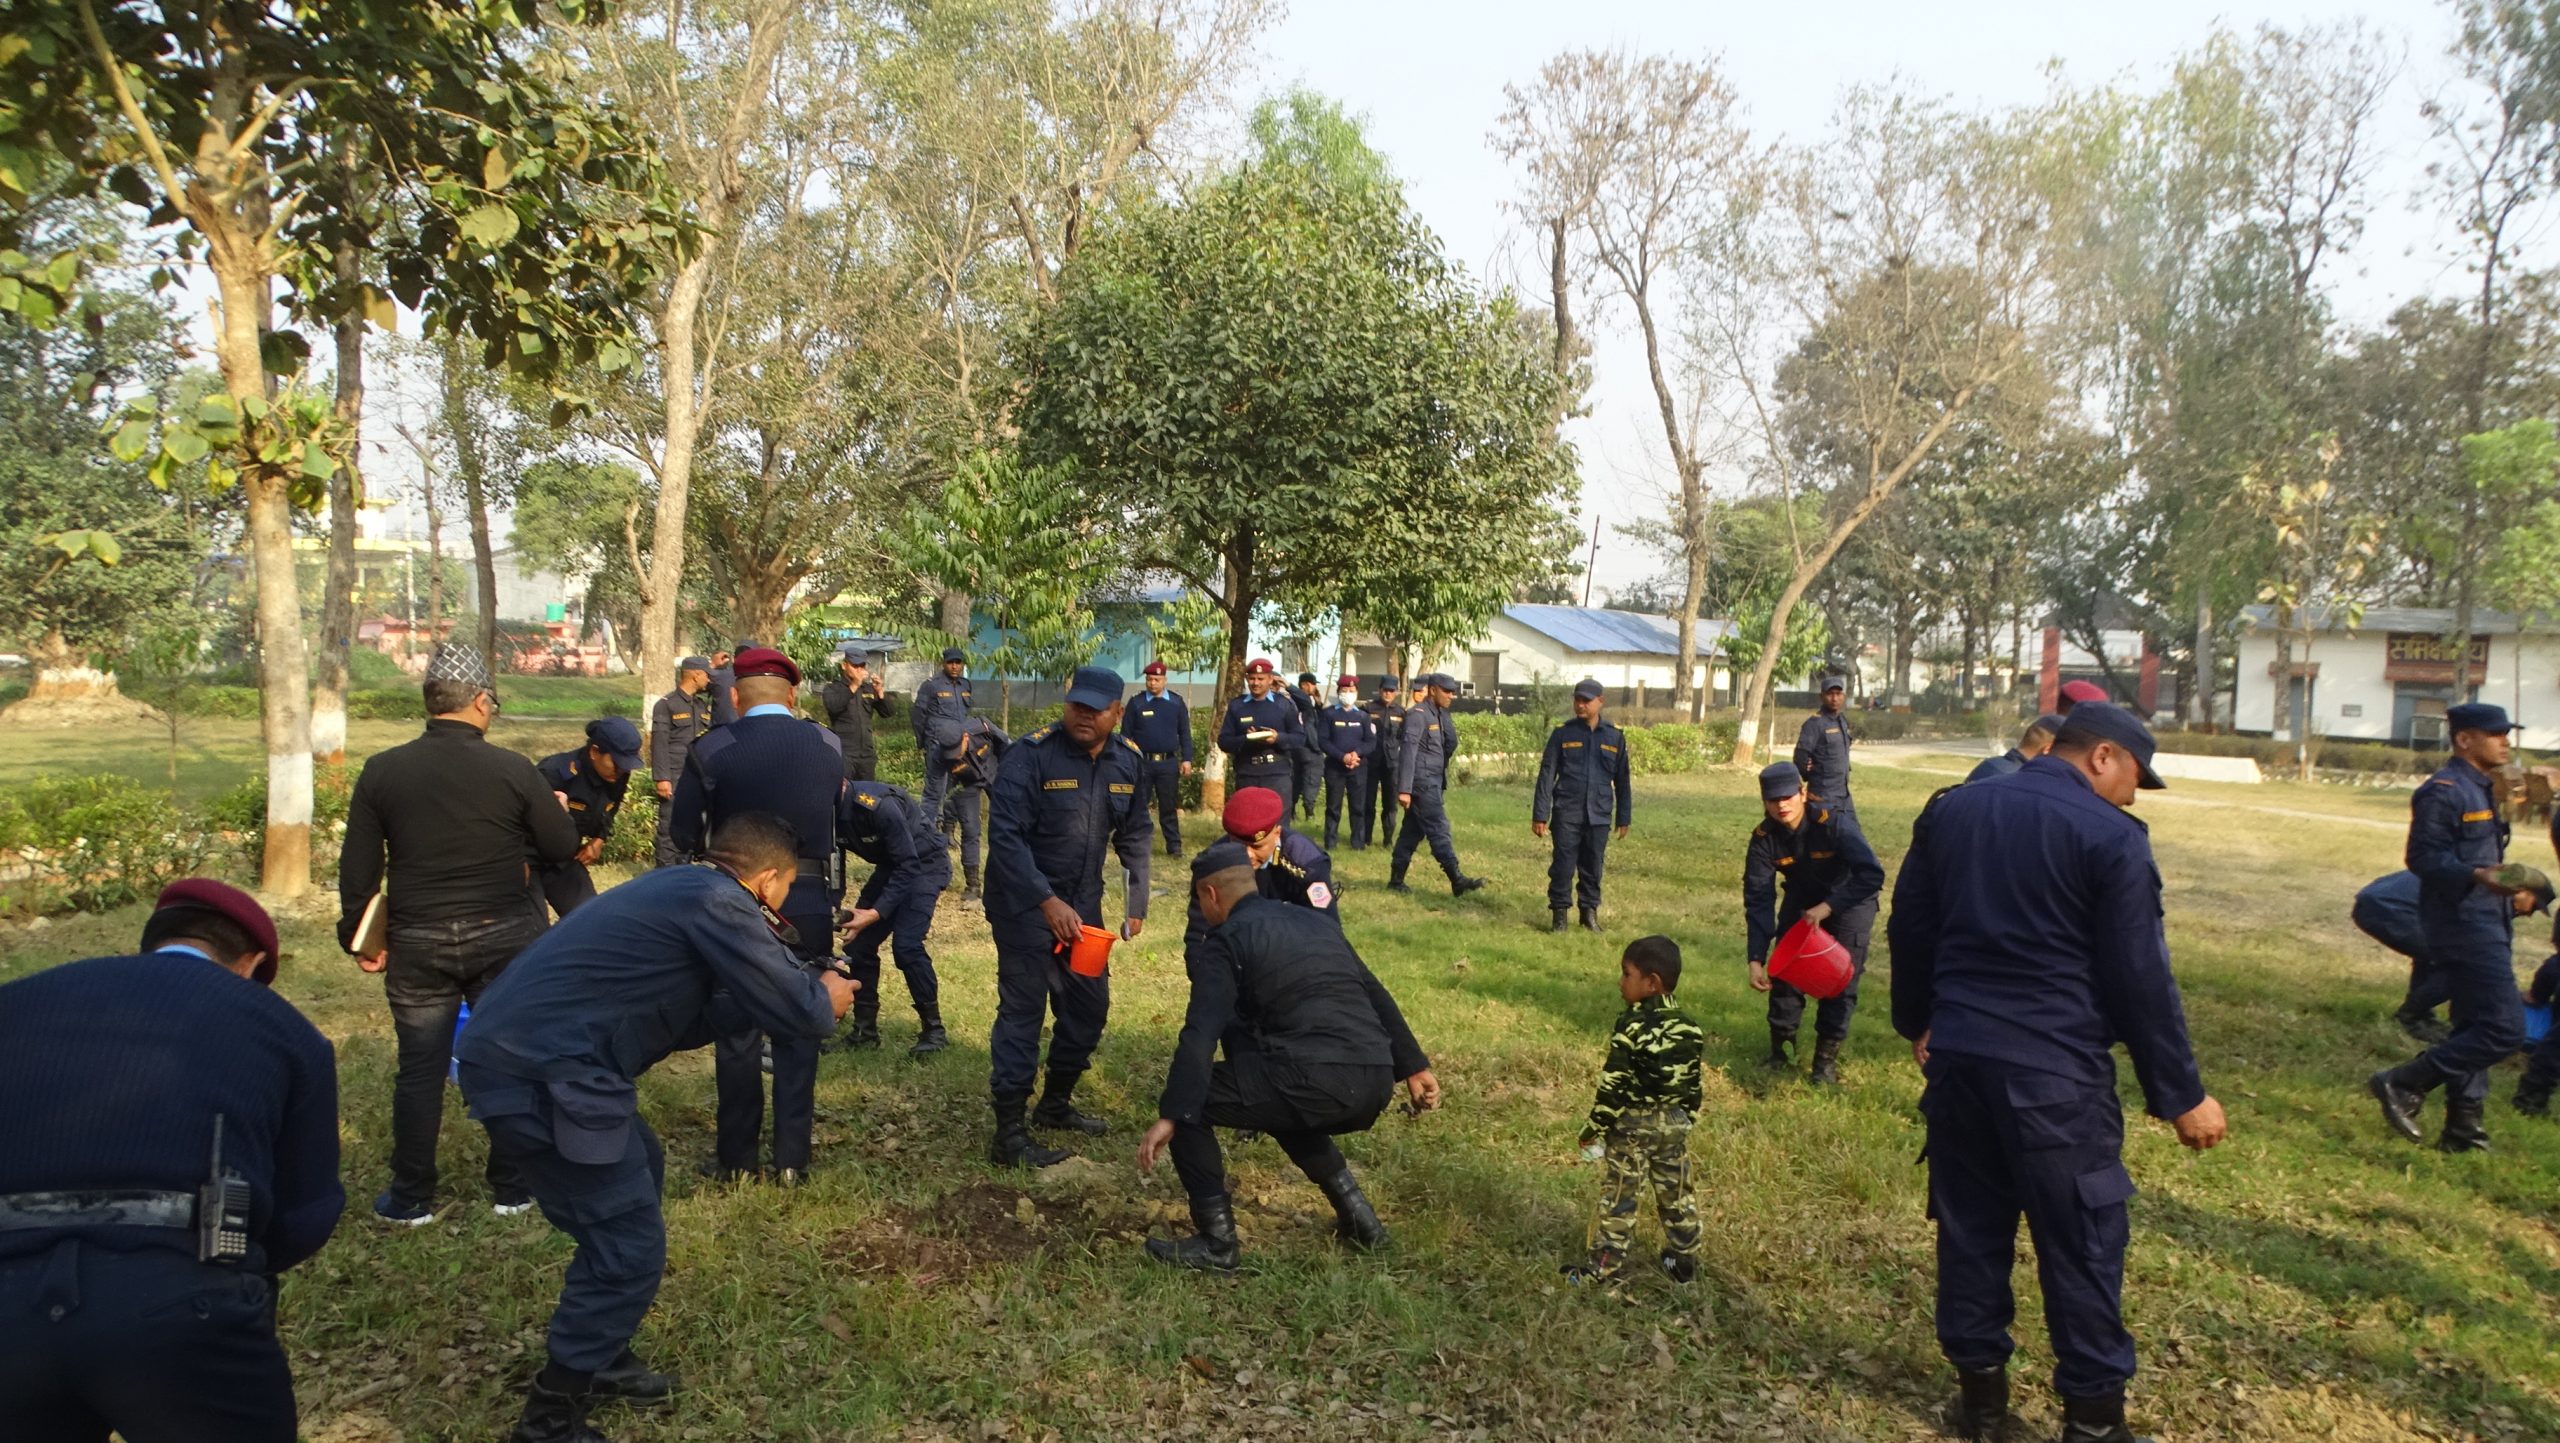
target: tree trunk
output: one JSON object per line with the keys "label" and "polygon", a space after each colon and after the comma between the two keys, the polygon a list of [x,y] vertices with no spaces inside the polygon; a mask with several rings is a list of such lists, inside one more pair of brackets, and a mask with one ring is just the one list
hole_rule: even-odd
{"label": "tree trunk", "polygon": [[464,469],[465,492],[479,606],[477,644],[493,678],[507,667],[502,663],[499,646],[495,564],[489,517],[488,488],[481,467],[475,464]]}
{"label": "tree trunk", "polygon": [[2193,649],[2194,689],[2187,706],[2190,725],[2210,730],[2214,720],[2212,702],[2215,672],[2213,610],[2210,600],[2200,600],[2197,607]]}
{"label": "tree trunk", "polygon": [[[1240,532],[1224,561],[1225,596],[1220,599],[1228,619],[1227,635],[1212,716],[1221,722],[1227,702],[1241,686],[1249,643],[1252,610],[1255,603],[1250,580],[1254,541],[1251,531]],[[1225,752],[1214,744],[1215,722],[1212,743],[1204,755],[1202,769],[1202,807],[1213,816],[1222,810],[1226,796],[1229,760]]]}
{"label": "tree trunk", "polygon": [[[360,488],[357,466],[360,444],[353,444],[331,479],[329,497],[331,517],[321,616],[322,640],[313,666],[312,749],[317,761],[339,764],[345,760],[347,721],[346,698],[354,633],[355,545]],[[364,323],[359,314],[339,320],[335,328],[335,414],[351,438],[360,438],[364,391],[363,367]],[[339,284],[350,287],[358,281],[356,253],[352,241],[341,240],[333,258]]]}
{"label": "tree trunk", "polygon": [[1577,336],[1571,316],[1569,275],[1568,224],[1566,217],[1558,216],[1550,219],[1550,284],[1554,331],[1553,368],[1558,387],[1552,422],[1558,432],[1571,413],[1570,377]]}
{"label": "tree trunk", "polygon": [[1962,706],[1968,710],[1972,709],[1976,695],[1975,679],[1976,643],[1978,633],[1977,620],[1972,610],[1968,608],[1960,611],[1960,661],[1959,696]]}
{"label": "tree trunk", "polygon": [[[428,594],[425,633],[431,647],[442,634],[441,624],[445,609],[442,537],[443,514],[440,491],[422,456],[421,492],[427,520],[429,556]],[[417,639],[413,633],[411,644],[413,650]]]}

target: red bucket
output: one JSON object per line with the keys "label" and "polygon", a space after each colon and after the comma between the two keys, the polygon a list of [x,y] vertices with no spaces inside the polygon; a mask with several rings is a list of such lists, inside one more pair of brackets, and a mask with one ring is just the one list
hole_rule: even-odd
{"label": "red bucket", "polygon": [[1854,974],[1849,952],[1835,937],[1810,920],[1799,920],[1776,945],[1768,964],[1769,975],[1818,1000],[1838,997],[1850,985]]}
{"label": "red bucket", "polygon": [[1109,954],[1117,938],[1115,933],[1088,925],[1081,928],[1080,935],[1067,956],[1069,970],[1079,975],[1090,977],[1101,977],[1106,973]]}

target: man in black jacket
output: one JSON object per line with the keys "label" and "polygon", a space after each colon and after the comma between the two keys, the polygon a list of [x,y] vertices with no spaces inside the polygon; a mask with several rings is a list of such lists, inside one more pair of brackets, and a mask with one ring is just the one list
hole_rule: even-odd
{"label": "man in black jacket", "polygon": [[1193,991],[1159,1109],[1139,1148],[1138,1166],[1149,1173],[1168,1146],[1189,1198],[1197,1237],[1147,1242],[1149,1257],[1195,1270],[1232,1271],[1240,1250],[1214,1126],[1267,1132],[1334,1204],[1341,1239],[1365,1251],[1383,1246],[1389,1238],[1332,1137],[1367,1130],[1387,1107],[1400,1078],[1418,1111],[1439,1105],[1440,1088],[1392,997],[1366,968],[1331,915],[1259,896],[1254,871],[1213,847],[1194,863],[1194,894],[1210,931],[1186,956]]}
{"label": "man in black jacket", "polygon": [[845,777],[849,781],[871,781],[877,777],[877,752],[872,730],[873,719],[887,716],[890,709],[882,684],[870,669],[873,657],[857,643],[848,641],[837,648],[838,677],[821,689],[820,698],[829,718],[829,726],[842,748]]}
{"label": "man in black jacket", "polygon": [[[475,650],[444,646],[431,660],[422,689],[429,719],[423,736],[369,758],[353,788],[340,863],[339,943],[354,953],[366,910],[383,886],[387,848],[389,874],[387,947],[358,957],[364,971],[384,974],[399,1058],[392,1113],[391,1184],[373,1203],[378,1219],[410,1227],[434,1221],[437,1143],[456,1017],[546,925],[534,869],[570,861],[580,846],[577,825],[529,759],[485,740],[499,705],[484,663]],[[492,1156],[487,1172],[494,1207],[504,1215],[532,1206],[501,1160]]]}

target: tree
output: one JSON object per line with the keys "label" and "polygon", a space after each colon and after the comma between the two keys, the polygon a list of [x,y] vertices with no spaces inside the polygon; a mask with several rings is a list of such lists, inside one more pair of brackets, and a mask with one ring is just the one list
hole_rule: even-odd
{"label": "tree", "polygon": [[[1181,576],[1223,611],[1228,631],[1219,695],[1240,675],[1248,630],[1265,603],[1304,623],[1332,607],[1414,623],[1448,614],[1431,572],[1490,589],[1458,601],[1496,606],[1546,517],[1570,494],[1569,457],[1552,437],[1553,372],[1522,344],[1506,301],[1477,297],[1394,188],[1365,169],[1339,174],[1266,151],[1200,189],[1186,203],[1135,210],[1093,234],[1033,334],[1031,379],[1018,412],[1027,460],[1073,466],[1093,514],[1115,518],[1135,570]],[[1206,777],[1211,798],[1223,793],[1224,763],[1213,754]]]}
{"label": "tree", "polygon": [[2310,734],[2309,699],[2313,644],[2321,627],[2341,623],[2351,628],[2360,622],[2363,609],[2359,589],[2374,552],[2379,519],[2344,507],[2330,480],[2340,453],[2335,436],[2322,435],[2312,440],[2308,454],[2287,458],[2288,464],[2243,479],[2242,488],[2271,536],[2273,563],[2258,597],[2271,605],[2279,635],[2276,669],[2287,680],[2299,780],[2312,781],[2314,757]]}
{"label": "tree", "polygon": [[2560,606],[2560,568],[2553,567],[2556,514],[2560,516],[2560,495],[2555,495],[2555,480],[2560,480],[2560,445],[2551,422],[2535,416],[2496,431],[2465,436],[2461,441],[2464,481],[2483,515],[2492,519],[2498,539],[2483,571],[2478,593],[2520,618]]}
{"label": "tree", "polygon": [[[155,482],[214,452],[213,482],[243,488],[255,581],[263,735],[270,766],[262,885],[286,897],[307,889],[312,787],[306,659],[290,530],[292,512],[315,505],[348,445],[327,402],[274,381],[297,371],[309,345],[297,332],[273,328],[276,282],[301,283],[357,216],[330,203],[330,147],[352,147],[419,211],[414,230],[357,237],[381,253],[388,288],[298,290],[289,298],[298,317],[327,325],[350,313],[387,320],[394,296],[440,330],[478,337],[488,356],[540,374],[567,362],[614,364],[627,344],[627,302],[690,233],[662,195],[644,145],[616,119],[574,103],[522,44],[538,17],[533,0],[314,0],[287,10],[188,1],[78,0],[17,15],[0,71],[0,246],[19,269],[17,212],[49,177],[71,194],[105,189],[148,212],[176,263],[204,259],[217,289],[216,348],[226,391],[193,412],[119,432],[118,454],[134,460],[156,445]],[[58,316],[81,270],[66,254],[44,262],[35,286],[0,287],[0,302],[37,325]]]}

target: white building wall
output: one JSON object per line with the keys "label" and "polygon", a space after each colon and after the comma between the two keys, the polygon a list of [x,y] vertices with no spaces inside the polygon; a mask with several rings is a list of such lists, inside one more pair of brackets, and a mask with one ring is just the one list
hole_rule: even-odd
{"label": "white building wall", "polygon": [[[2312,733],[2338,739],[2392,740],[2398,683],[2383,678],[2387,636],[2378,630],[2354,633],[2326,632],[2316,635],[2306,659],[2319,667],[2310,709]],[[2490,635],[2485,679],[2477,699],[2504,706],[2517,721],[2531,729],[2560,727],[2560,634]],[[2275,632],[2261,629],[2239,638],[2236,728],[2290,738],[2291,717],[2280,681],[2268,672],[2278,652]]]}
{"label": "white building wall", "polygon": [[[1613,688],[1632,688],[1639,684],[1669,696],[1679,671],[1674,657],[1650,653],[1570,652],[1558,641],[1507,617],[1497,616],[1487,636],[1472,644],[1471,651],[1496,651],[1502,656],[1501,681],[1507,685],[1528,685],[1541,673],[1555,683],[1568,686],[1588,675]],[[1711,681],[1710,665],[1702,657],[1695,671],[1701,686]]]}

